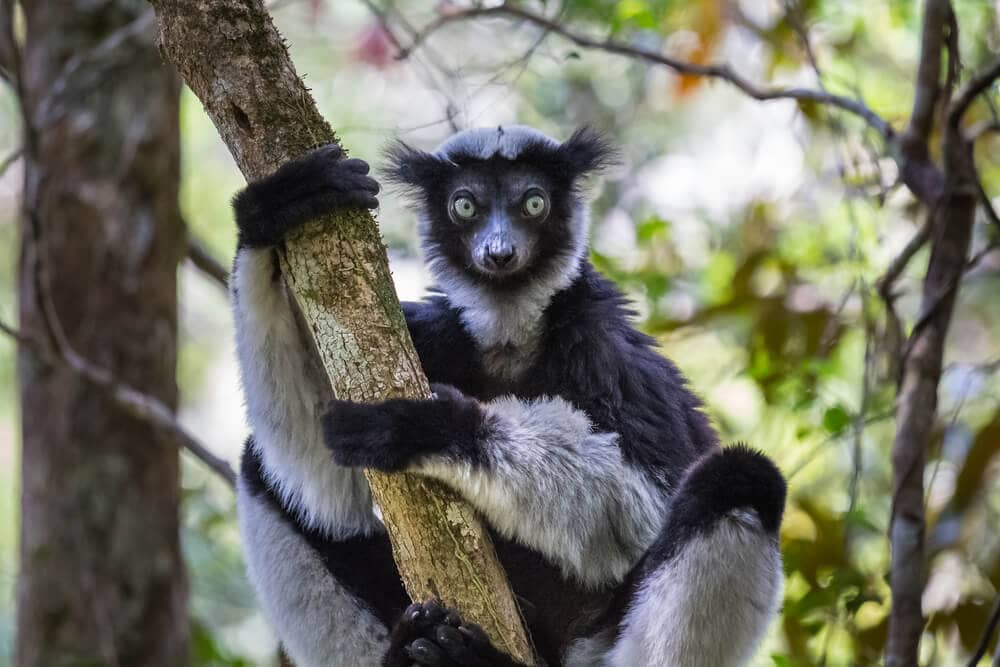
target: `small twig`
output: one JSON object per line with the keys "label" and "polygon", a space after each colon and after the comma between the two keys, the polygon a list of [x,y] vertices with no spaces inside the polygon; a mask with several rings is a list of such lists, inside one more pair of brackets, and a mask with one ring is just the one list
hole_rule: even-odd
{"label": "small twig", "polygon": [[965,269],[965,273],[969,273],[974,269],[988,256],[992,253],[1000,249],[1000,240],[997,240],[988,244],[972,256],[967,263]]}
{"label": "small twig", "polygon": [[[990,615],[981,635],[976,649],[967,664],[970,667],[976,667],[981,659],[985,656],[991,639],[1000,622],[1000,594],[998,594],[994,602]],[[998,641],[998,651],[1000,651],[1000,641]]]}
{"label": "small twig", "polygon": [[941,94],[941,54],[945,41],[945,31],[951,12],[950,2],[946,0],[928,0],[925,4],[914,98],[906,135],[906,142],[910,144],[919,144],[926,151],[927,141],[933,127],[935,114]]}
{"label": "small twig", "polygon": [[94,67],[87,67],[85,73],[80,72],[85,66],[97,64],[106,59],[127,62],[129,54],[121,48],[130,40],[148,30],[152,29],[155,23],[155,13],[151,8],[146,11],[110,34],[92,49],[76,54],[65,63],[59,75],[48,88],[48,92],[37,106],[36,130],[43,130],[62,116],[66,110],[64,99],[72,89],[79,89],[99,84],[101,80],[94,77],[101,77],[105,80],[114,80],[114,72]]}
{"label": "small twig", "polygon": [[945,41],[947,56],[947,69],[945,82],[941,96],[941,106],[942,114],[946,112],[959,77],[961,69],[961,54],[959,44],[959,27],[954,10],[949,1],[948,6],[948,18],[946,26]]}
{"label": "small twig", "polygon": [[15,52],[18,47],[15,39],[13,27],[14,17],[14,0],[0,0],[0,79],[10,82],[15,82],[14,72],[17,66],[17,58]]}
{"label": "small twig", "polygon": [[892,261],[883,276],[877,280],[876,285],[880,296],[887,302],[894,300],[893,287],[895,283],[906,268],[913,257],[926,243],[930,237],[932,222],[932,215],[928,214],[915,234],[901,251]]}
{"label": "small twig", "polygon": [[947,117],[950,124],[955,127],[959,125],[963,116],[975,99],[989,87],[1000,77],[1000,56],[978,72],[963,86],[957,92],[949,108]]}
{"label": "small twig", "polygon": [[822,90],[826,91],[823,72],[820,67],[812,45],[801,2],[794,0],[786,0],[786,17],[797,35],[811,67],[817,79],[816,83]]}
{"label": "small twig", "polygon": [[113,399],[117,405],[133,416],[147,421],[168,434],[181,446],[186,449],[218,475],[231,487],[235,487],[236,476],[231,466],[224,460],[214,454],[182,426],[171,409],[161,401],[116,379],[110,371],[93,364],[68,347],[61,351],[52,349],[0,320],[0,331],[13,338],[21,345],[33,351],[40,360],[48,365],[62,365],[68,367],[90,383],[106,391]]}
{"label": "small twig", "polygon": [[970,153],[969,158],[973,172],[975,175],[975,182],[981,207],[990,223],[996,226],[998,232],[1000,232],[1000,217],[993,206],[991,199],[986,191],[978,171],[975,166],[970,143]]}
{"label": "small twig", "polygon": [[11,153],[0,162],[0,176],[1,178],[13,164],[24,155],[24,147],[19,147]]}
{"label": "small twig", "polygon": [[23,334],[21,331],[1,320],[0,321],[0,331],[12,338],[19,344],[28,347],[34,347],[34,341],[29,337]]}
{"label": "small twig", "polygon": [[229,272],[222,263],[218,261],[199,240],[189,237],[188,244],[187,257],[196,268],[221,286],[224,290],[228,290],[228,286]]}
{"label": "small twig", "polygon": [[578,46],[612,53],[665,66],[681,74],[718,79],[729,83],[750,97],[759,101],[789,99],[829,104],[860,117],[886,139],[894,137],[894,130],[890,124],[860,100],[813,89],[803,88],[776,88],[761,86],[746,79],[737,73],[727,64],[702,64],[687,62],[653,51],[637,47],[612,39],[597,39],[574,32],[557,21],[511,4],[503,4],[490,7],[475,7],[443,14],[415,34],[412,41],[399,55],[403,59],[422,45],[430,35],[448,24],[486,17],[501,17],[519,20],[559,35]]}
{"label": "small twig", "polygon": [[970,126],[966,132],[966,136],[968,140],[974,142],[983,137],[989,134],[1000,132],[1000,120],[995,119],[991,119],[978,122]]}

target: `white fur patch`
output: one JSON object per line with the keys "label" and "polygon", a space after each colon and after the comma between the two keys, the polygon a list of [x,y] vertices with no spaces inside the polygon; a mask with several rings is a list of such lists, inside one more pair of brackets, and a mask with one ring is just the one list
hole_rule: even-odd
{"label": "white fur patch", "polygon": [[522,125],[507,125],[494,128],[472,128],[453,135],[435,149],[434,154],[447,159],[462,152],[477,159],[485,160],[498,155],[509,160],[515,159],[527,146],[541,143],[554,147],[558,146],[559,142],[536,129]]}
{"label": "white fur patch", "polygon": [[666,516],[667,498],[651,478],[623,461],[616,434],[595,432],[587,416],[559,397],[525,401],[512,397],[504,397],[483,405],[486,412],[496,421],[498,434],[482,444],[488,463],[486,468],[439,458],[421,464],[416,471],[444,481],[470,501],[502,535],[541,552],[565,573],[588,585],[597,586],[621,580],[657,535]]}
{"label": "white fur patch", "polygon": [[232,301],[236,322],[236,341],[248,418],[256,446],[262,457],[264,474],[287,506],[309,527],[318,529],[334,539],[381,530],[381,525],[373,512],[369,487],[362,471],[337,466],[323,443],[320,419],[330,394],[306,343],[301,336],[283,283],[273,280],[272,250],[240,249],[234,268]]}
{"label": "white fur patch", "polygon": [[642,584],[624,620],[622,636],[604,664],[617,667],[659,667],[665,665],[682,665],[686,667],[737,667],[747,664],[771,621],[779,609],[783,584],[781,558],[774,540],[762,530],[756,517],[743,511],[724,520],[709,534],[692,538],[674,558],[649,575]]}
{"label": "white fur patch", "polygon": [[[544,321],[544,312],[555,294],[569,287],[579,274],[586,249],[588,214],[585,205],[579,204],[574,208],[572,222],[572,245],[564,254],[553,258],[547,270],[519,289],[495,288],[476,282],[436,251],[432,244],[424,244],[427,265],[451,305],[458,310],[463,324],[482,354],[485,370],[497,378],[516,380],[534,361]],[[422,227],[430,223],[423,214],[419,219]]]}
{"label": "white fur patch", "polygon": [[331,576],[313,549],[266,500],[251,495],[240,481],[237,492],[238,516],[248,575],[265,616],[280,638],[285,649],[297,667],[378,666],[389,646],[387,629],[364,605]]}

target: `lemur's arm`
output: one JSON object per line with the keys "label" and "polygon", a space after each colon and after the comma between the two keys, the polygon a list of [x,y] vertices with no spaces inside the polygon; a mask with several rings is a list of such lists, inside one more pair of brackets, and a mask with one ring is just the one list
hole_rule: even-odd
{"label": "lemur's arm", "polygon": [[[237,345],[248,420],[254,435],[240,475],[237,498],[242,539],[251,582],[263,611],[295,663],[302,666],[340,664],[377,665],[388,646],[388,629],[405,603],[400,587],[398,610],[383,602],[394,597],[366,584],[371,573],[356,562],[384,562],[366,556],[369,552],[388,553],[388,541],[373,510],[369,487],[361,471],[336,465],[323,444],[319,418],[331,396],[323,372],[298,322],[294,305],[280,276],[274,247],[296,226],[316,216],[342,208],[375,205],[376,182],[364,175],[368,167],[357,160],[343,160],[337,147],[326,147],[287,165],[265,179],[251,184],[233,200],[240,237],[231,285]],[[387,582],[399,582],[390,560],[389,568],[379,575]],[[328,547],[324,553],[313,540]]]}
{"label": "lemur's arm", "polygon": [[346,466],[371,467],[387,471],[410,470],[442,480],[467,498],[502,534],[542,553],[569,574],[588,584],[599,585],[621,580],[654,537],[665,516],[666,496],[646,473],[625,462],[615,434],[598,432],[586,415],[559,397],[524,401],[508,396],[482,404],[451,387],[435,385],[436,400],[394,400],[372,404],[333,401],[324,420],[325,438],[335,461]]}
{"label": "lemur's arm", "polygon": [[300,325],[292,299],[281,279],[273,246],[282,242],[288,232],[317,215],[344,208],[376,204],[377,183],[366,175],[368,168],[364,161],[339,159],[341,149],[333,145],[319,149],[300,160],[288,163],[273,174],[250,185],[233,199],[240,241],[234,267],[231,294],[236,324],[236,340],[248,417],[267,475],[288,507],[298,512],[306,525],[336,536],[370,532],[377,527],[366,482],[359,471],[344,468],[331,461],[321,441],[320,418],[324,405],[332,397],[321,368]]}

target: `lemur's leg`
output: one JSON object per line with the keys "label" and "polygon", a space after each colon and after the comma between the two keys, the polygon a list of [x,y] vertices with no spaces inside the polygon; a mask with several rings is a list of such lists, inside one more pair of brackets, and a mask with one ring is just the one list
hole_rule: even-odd
{"label": "lemur's leg", "polygon": [[738,445],[709,456],[694,466],[678,489],[666,526],[630,577],[625,615],[605,664],[620,667],[683,665],[687,667],[735,667],[747,664],[780,605],[783,577],[777,536],[785,501],[785,482],[776,467],[763,455]]}
{"label": "lemur's leg", "polygon": [[407,469],[445,481],[473,504],[500,533],[542,553],[567,574],[593,586],[620,582],[652,541],[666,514],[667,492],[649,476],[625,462],[615,434],[596,432],[587,416],[559,397],[525,401],[508,396],[484,404],[466,397],[454,388],[436,386],[437,400],[420,401],[396,400],[373,404],[334,401],[324,421],[327,443],[336,461],[345,465],[371,467],[389,471]]}
{"label": "lemur's leg", "polygon": [[[280,243],[287,231],[311,217],[341,207],[372,204],[377,185],[363,174],[368,169],[359,161],[339,161],[339,151],[328,147],[287,165],[268,178],[250,185],[234,202],[240,239],[232,280],[232,300],[236,323],[236,334],[248,419],[254,434],[249,458],[259,461],[259,485],[243,466],[239,491],[240,524],[249,573],[265,614],[298,666],[375,664],[387,644],[387,620],[374,613],[381,601],[359,597],[367,589],[351,578],[370,577],[371,573],[339,562],[367,549],[377,551],[386,540],[383,528],[374,514],[369,489],[361,471],[336,465],[323,445],[319,419],[325,404],[331,397],[307,338],[302,336],[290,298],[279,275],[272,244]],[[392,567],[379,574],[384,580],[399,582]]]}
{"label": "lemur's leg", "polygon": [[[279,505],[277,499],[269,494],[258,471],[254,471],[253,453],[247,453],[237,490],[237,508],[248,574],[265,615],[293,662],[302,667],[316,667],[336,665],[380,665],[389,645],[387,629],[392,622],[377,591],[389,589],[389,597],[398,597],[397,608],[406,602],[402,591],[391,591],[392,583],[398,583],[391,558],[391,549],[385,536],[371,536],[325,542],[319,547],[309,539],[319,535],[305,531]],[[370,569],[383,568],[381,586],[361,586],[362,569],[369,570],[367,579],[380,575]],[[339,579],[330,569],[345,575]]]}

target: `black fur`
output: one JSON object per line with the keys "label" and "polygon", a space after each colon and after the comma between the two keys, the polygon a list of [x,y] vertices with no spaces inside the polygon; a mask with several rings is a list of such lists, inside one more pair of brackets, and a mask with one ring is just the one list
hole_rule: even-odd
{"label": "black fur", "polygon": [[366,537],[357,537],[341,540],[332,540],[318,530],[306,528],[294,513],[288,510],[265,478],[261,459],[250,437],[244,447],[240,471],[243,482],[254,497],[262,497],[299,533],[316,552],[329,572],[354,595],[364,602],[375,616],[388,627],[392,627],[409,601],[396,570],[388,537],[384,533]]}
{"label": "black fur", "polygon": [[483,465],[477,442],[489,436],[492,425],[477,403],[449,385],[432,385],[435,399],[421,400],[391,400],[378,403],[359,403],[335,400],[331,402],[323,419],[324,439],[338,465],[373,468],[388,472],[399,471],[416,462],[422,456],[438,453]]}
{"label": "black fur", "polygon": [[369,165],[361,159],[344,159],[342,149],[334,143],[315,150],[299,160],[288,162],[270,176],[250,184],[234,198],[233,203],[239,234],[239,247],[264,247],[279,244],[289,232],[308,221],[332,212],[349,208],[376,208],[379,184],[368,175]]}
{"label": "black fur", "polygon": [[[528,143],[515,161],[497,155],[486,160],[460,151],[444,157],[424,152],[397,141],[387,152],[388,166],[385,172],[391,181],[406,188],[429,221],[422,244],[428,256],[444,256],[452,266],[463,268],[471,279],[490,287],[500,282],[507,288],[515,288],[532,282],[574,249],[571,242],[573,233],[580,231],[571,229],[574,210],[580,203],[577,187],[582,177],[600,171],[617,160],[617,154],[603,135],[584,127],[562,144],[552,144],[542,141]],[[450,197],[461,184],[480,183],[493,202],[503,200],[503,185],[520,180],[530,181],[545,191],[549,198],[549,210],[545,220],[532,224],[537,240],[532,262],[523,270],[501,280],[476,270],[469,258],[469,236],[474,226],[456,224],[449,214]]]}
{"label": "black fur", "polygon": [[721,519],[740,509],[754,510],[765,531],[776,537],[781,521],[785,504],[786,484],[779,470],[766,456],[741,444],[728,447],[699,461],[687,472],[672,508],[669,523],[675,533],[707,532]]}
{"label": "black fur", "polygon": [[[323,423],[325,439],[338,464],[400,471],[423,455],[438,453],[483,466],[479,446],[492,427],[477,403],[510,394],[522,399],[560,396],[588,415],[596,431],[617,433],[624,458],[670,489],[677,489],[674,505],[659,538],[622,584],[588,590],[561,577],[558,569],[535,552],[495,536],[498,554],[521,604],[540,658],[555,665],[569,640],[618,623],[643,576],[675,554],[691,536],[707,529],[728,512],[744,507],[756,510],[765,529],[775,534],[780,523],[785,491],[783,478],[766,458],[742,447],[721,451],[714,431],[678,369],[656,351],[655,341],[632,327],[633,314],[620,291],[585,261],[571,286],[555,294],[543,314],[543,333],[533,365],[512,381],[487,373],[481,352],[445,296],[433,295],[422,302],[402,304],[410,333],[428,380],[454,388],[437,387],[438,400],[393,400],[376,405],[333,401]],[[576,189],[580,177],[609,165],[615,156],[603,137],[584,129],[559,146],[541,142],[527,146],[515,160],[455,154],[445,158],[398,144],[390,150],[390,178],[415,193],[426,220],[424,244],[429,254],[464,269],[486,289],[511,289],[537,278],[562,254],[571,251],[573,208],[581,205]],[[339,543],[296,527],[323,558],[327,568],[390,625],[398,619],[387,664],[458,665],[515,665],[473,630],[461,631],[461,622],[439,607],[422,605],[403,612],[405,599],[385,536]],[[471,176],[485,183],[499,184],[523,176],[543,185],[549,196],[549,217],[539,226],[535,259],[515,279],[501,283],[468,269],[468,243],[446,208],[455,179]],[[351,202],[374,206],[375,191],[359,167],[346,167],[330,149],[286,166],[259,187],[253,186],[235,201],[242,245],[277,244],[293,226]],[[259,480],[258,487],[280,509],[279,501],[262,480],[259,461],[248,446],[244,459],[244,477]],[[332,177],[341,179],[330,194]],[[282,511],[298,527],[294,515]]]}
{"label": "black fur", "polygon": [[431,381],[452,384],[467,395],[484,401],[509,393],[525,399],[559,395],[587,414],[598,431],[618,433],[625,458],[640,467],[657,471],[665,482],[675,485],[687,467],[705,453],[717,449],[717,438],[701,408],[701,403],[687,388],[684,379],[674,365],[655,350],[655,341],[631,326],[632,313],[619,289],[585,263],[579,277],[569,288],[556,295],[545,313],[545,332],[535,364],[516,381],[500,380],[488,374],[472,339],[462,328],[458,314],[442,296],[434,296],[421,303],[403,304],[410,332],[423,366]]}
{"label": "black fur", "polygon": [[445,607],[437,600],[412,604],[405,610],[391,635],[389,651],[383,663],[384,667],[407,667],[414,665],[429,667],[516,667],[524,665],[493,646],[485,633],[478,625],[464,622],[456,611]]}

